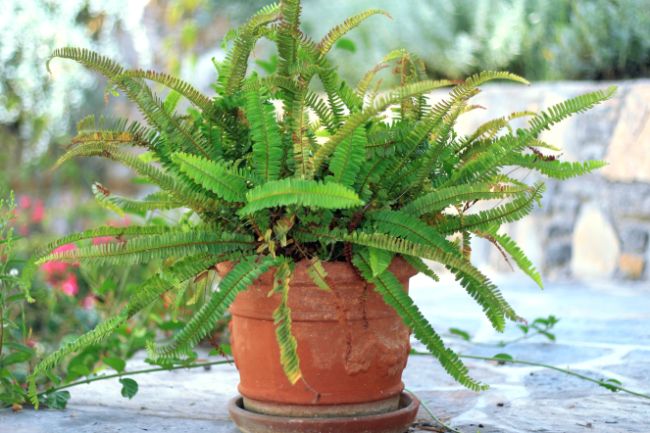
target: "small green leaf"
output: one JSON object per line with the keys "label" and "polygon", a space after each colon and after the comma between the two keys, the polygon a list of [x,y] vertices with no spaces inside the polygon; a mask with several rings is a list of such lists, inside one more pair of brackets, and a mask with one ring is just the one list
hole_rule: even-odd
{"label": "small green leaf", "polygon": [[122,384],[121,395],[126,398],[131,399],[137,394],[139,388],[138,383],[134,380],[130,378],[123,378],[118,381]]}
{"label": "small green leaf", "polygon": [[49,408],[54,409],[59,409],[61,410],[66,408],[69,398],[70,400],[70,395],[69,391],[63,390],[65,391],[58,391],[48,394],[42,399],[42,403]]}
{"label": "small green leaf", "polygon": [[512,361],[513,359],[514,358],[510,355],[506,353],[501,353],[494,355],[493,358],[498,359],[504,361]]}
{"label": "small green leaf", "polygon": [[555,335],[547,331],[543,330],[538,330],[538,332],[542,335],[544,335],[547,339],[551,341],[555,341],[556,339]]}
{"label": "small green leaf", "polygon": [[345,38],[340,38],[335,45],[336,48],[351,52],[351,53],[355,53],[356,51],[356,45],[351,39]]}
{"label": "small green leaf", "polygon": [[471,336],[468,332],[461,329],[452,327],[453,328],[449,328],[449,332],[452,334],[457,336],[466,341],[470,341],[471,340]]}
{"label": "small green leaf", "polygon": [[119,372],[123,372],[125,368],[126,364],[126,362],[122,359],[114,357],[107,357],[103,359],[104,363],[112,368],[116,371]]}

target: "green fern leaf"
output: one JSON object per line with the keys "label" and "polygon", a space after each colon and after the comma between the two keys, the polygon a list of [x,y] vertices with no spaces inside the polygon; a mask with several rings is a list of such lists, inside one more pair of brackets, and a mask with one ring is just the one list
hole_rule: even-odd
{"label": "green fern leaf", "polygon": [[240,172],[228,166],[224,162],[210,161],[198,156],[181,153],[176,153],[172,156],[172,160],[180,166],[180,170],[187,175],[194,181],[206,189],[213,192],[227,201],[238,202],[244,202],[247,189],[247,177]]}
{"label": "green fern leaf", "polygon": [[588,93],[572,98],[553,106],[537,115],[530,121],[530,125],[526,132],[528,137],[537,138],[542,131],[550,129],[551,126],[569,117],[574,114],[583,112],[606,100],[610,99],[616,93],[616,86],[611,86],[606,89]]}
{"label": "green fern leaf", "polygon": [[35,263],[40,264],[51,260],[64,261],[76,261],[91,262],[101,264],[126,264],[145,263],[152,260],[201,254],[221,254],[236,251],[244,251],[253,249],[254,243],[250,236],[239,234],[216,233],[212,230],[205,230],[186,232],[172,232],[156,235],[142,236],[118,242],[89,246],[67,251],[52,253],[40,259]]}
{"label": "green fern leaf", "polygon": [[253,166],[258,176],[266,181],[279,179],[281,171],[284,153],[281,134],[279,129],[273,104],[268,101],[268,96],[265,89],[259,86],[252,86],[245,91],[246,103],[246,114],[250,125],[253,142],[253,149],[252,154],[253,162]]}
{"label": "green fern leaf", "polygon": [[385,11],[380,9],[369,9],[358,14],[348,18],[342,23],[331,29],[323,38],[318,45],[318,47],[321,56],[325,56],[339,39],[351,30],[373,15],[383,15],[389,18],[391,18],[389,14]]}
{"label": "green fern leaf", "polygon": [[447,373],[460,383],[470,389],[476,391],[487,389],[487,386],[476,381],[469,376],[468,370],[455,352],[445,346],[442,340],[411,299],[398,279],[388,270],[377,276],[373,276],[367,258],[360,254],[355,254],[353,262],[366,280],[374,285],[374,290],[380,294],[388,305],[394,308],[408,327],[412,329],[415,335],[427,348],[432,355],[437,358]]}
{"label": "green fern leaf", "polygon": [[279,206],[286,206],[295,205],[328,209],[337,209],[348,208],[362,205],[363,203],[354,191],[342,185],[332,182],[325,183],[309,180],[287,178],[268,182],[249,191],[246,195],[247,203],[245,207],[239,210],[239,215],[249,215],[262,209]]}
{"label": "green fern leaf", "polygon": [[222,317],[238,293],[246,289],[260,276],[273,266],[278,265],[278,260],[267,256],[259,258],[253,256],[245,258],[238,262],[219,284],[219,290],[213,293],[208,301],[194,314],[190,320],[174,337],[173,341],[161,347],[149,345],[147,349],[149,356],[155,360],[170,358],[186,352],[191,349],[204,337],[213,330],[218,319]]}
{"label": "green fern leaf", "polygon": [[[86,333],[47,356],[37,364],[30,376],[30,382],[34,384],[31,388],[35,391],[35,384],[36,379],[50,371],[68,355],[101,342],[116,330],[119,326],[146,306],[157,300],[162,293],[177,287],[203,270],[215,263],[215,257],[197,256],[184,258],[175,264],[147,280],[134,294],[125,308],[119,313],[96,326],[93,330]],[[39,403],[36,393],[31,391],[30,400],[37,409]]]}
{"label": "green fern leaf", "polygon": [[550,160],[542,159],[535,155],[521,154],[508,156],[507,160],[509,164],[516,165],[538,171],[548,177],[563,180],[578,176],[582,176],[607,165],[605,161],[592,160],[581,162],[572,162],[560,161],[556,159]]}
{"label": "green fern leaf", "polygon": [[532,211],[534,203],[540,200],[545,188],[544,183],[537,183],[526,196],[518,198],[504,205],[474,214],[459,216],[447,216],[439,223],[436,226],[439,231],[444,234],[449,234],[461,231],[471,231],[488,228],[492,226],[516,221],[526,216]]}
{"label": "green fern leaf", "polygon": [[402,211],[406,213],[419,216],[439,212],[449,206],[477,200],[481,200],[498,199],[511,196],[520,196],[529,192],[531,188],[523,186],[497,186],[489,184],[468,184],[464,185],[441,188],[417,198],[402,207]]}
{"label": "green fern leaf", "polygon": [[329,168],[333,175],[333,180],[338,183],[349,187],[353,185],[362,166],[365,161],[366,138],[364,128],[358,128],[349,139],[345,140],[338,146],[334,152]]}
{"label": "green fern leaf", "polygon": [[179,208],[185,206],[177,201],[169,194],[161,191],[148,195],[142,200],[134,200],[113,194],[99,183],[96,183],[91,187],[96,200],[103,206],[113,211],[122,216],[126,213],[141,215],[145,215],[147,211],[156,210],[165,210]]}
{"label": "green fern leaf", "polygon": [[302,373],[300,367],[300,362],[297,351],[297,342],[291,331],[291,311],[288,305],[289,285],[293,269],[292,263],[285,259],[277,268],[274,280],[274,285],[273,292],[281,294],[281,300],[279,306],[273,311],[274,324],[276,328],[276,337],[280,350],[280,361],[289,382],[293,385],[302,378]]}
{"label": "green fern leaf", "polygon": [[307,274],[316,285],[322,290],[327,291],[331,291],[331,288],[326,280],[328,275],[320,259],[315,257],[310,260],[310,264],[307,268]]}
{"label": "green fern leaf", "polygon": [[453,82],[446,80],[440,80],[436,81],[424,81],[403,86],[392,91],[389,95],[384,97],[379,100],[372,106],[367,108],[360,112],[352,114],[335,134],[324,144],[320,147],[314,156],[313,161],[314,170],[317,170],[322,164],[334,151],[341,142],[353,134],[356,129],[373,117],[382,112],[390,106],[406,98],[424,94],[441,87],[449,86]]}

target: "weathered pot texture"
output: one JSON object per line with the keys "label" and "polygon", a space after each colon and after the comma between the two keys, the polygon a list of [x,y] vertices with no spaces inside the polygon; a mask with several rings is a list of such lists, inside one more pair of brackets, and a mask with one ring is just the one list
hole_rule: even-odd
{"label": "weathered pot texture", "polygon": [[[290,284],[289,303],[292,314],[292,332],[298,342],[298,351],[303,378],[293,385],[287,379],[282,369],[272,313],[280,303],[279,295],[267,296],[273,285],[273,269],[263,275],[248,289],[238,295],[231,307],[231,341],[233,356],[240,375],[239,391],[243,396],[246,409],[261,413],[289,416],[339,416],[369,414],[392,411],[398,408],[400,394],[404,387],[401,378],[409,353],[409,330],[396,313],[373,288],[360,277],[352,266],[345,262],[323,262],[331,292],[319,289],[307,274],[308,261],[297,262]],[[389,267],[408,291],[408,279],[417,272],[401,258],[396,258]],[[221,274],[227,272],[230,266],[227,262],[217,266]]]}

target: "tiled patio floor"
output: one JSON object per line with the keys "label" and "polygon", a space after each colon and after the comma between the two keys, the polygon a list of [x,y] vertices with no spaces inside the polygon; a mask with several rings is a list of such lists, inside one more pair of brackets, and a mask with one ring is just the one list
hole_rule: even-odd
{"label": "tiled patio floor", "polygon": [[[500,348],[489,344],[520,335],[514,327],[502,336],[493,332],[471,299],[452,283],[431,284],[417,276],[412,282],[412,293],[426,315],[439,330],[443,331],[452,326],[468,330],[476,344],[449,340],[457,349],[465,353],[490,356],[505,351],[516,358],[547,363],[585,373],[597,378],[613,378],[638,391],[650,393],[650,287],[616,283],[584,284],[551,284],[542,292],[527,283],[512,279],[499,282],[503,291],[520,315],[529,319],[553,314],[561,319],[556,328],[557,344],[534,339]],[[492,385],[490,390],[480,394],[467,391],[448,378],[434,360],[427,357],[411,357],[403,381],[436,414],[464,433],[520,433],[524,432],[583,433],[646,433],[650,431],[650,401],[620,393],[613,393],[601,387],[554,371],[524,366],[503,366],[476,360],[467,361],[474,376]],[[132,401],[120,398],[118,381],[104,381],[74,388],[68,409],[64,411],[0,411],[0,433],[198,432],[235,433],[236,429],[229,419],[225,407],[228,400],[236,393],[237,375],[234,366],[224,365],[205,371],[201,369],[166,372],[139,376],[140,391]],[[425,412],[420,410],[419,421],[430,421]],[[142,362],[135,360],[128,369],[138,368]]]}

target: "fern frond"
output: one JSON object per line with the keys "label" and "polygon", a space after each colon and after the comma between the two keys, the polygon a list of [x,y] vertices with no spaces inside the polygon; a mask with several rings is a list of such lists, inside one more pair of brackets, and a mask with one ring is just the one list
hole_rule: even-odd
{"label": "fern frond", "polygon": [[179,165],[181,171],[191,178],[192,180],[206,189],[213,192],[227,201],[236,202],[244,202],[248,178],[239,171],[227,165],[223,162],[211,161],[198,156],[182,153],[176,153],[172,155],[172,160]]}
{"label": "fern frond", "polygon": [[355,254],[353,262],[366,280],[374,285],[374,289],[381,295],[386,303],[395,309],[406,325],[412,330],[416,338],[422,342],[433,356],[437,358],[447,373],[460,383],[470,389],[476,391],[487,389],[487,386],[476,381],[469,376],[468,370],[455,352],[445,346],[442,340],[419,310],[413,301],[405,291],[401,283],[390,271],[386,270],[380,275],[373,277],[367,258],[360,254]]}
{"label": "fern frond", "polygon": [[180,202],[185,203],[198,212],[202,212],[206,209],[213,209],[217,207],[217,202],[212,198],[198,193],[180,179],[170,175],[160,168],[145,162],[137,156],[120,150],[115,146],[107,146],[102,143],[89,142],[81,145],[77,145],[61,157],[55,164],[57,167],[73,157],[81,156],[88,157],[98,156],[107,158],[119,162],[132,169],[139,174],[146,177],[165,191],[169,193]]}
{"label": "fern frond", "polygon": [[88,68],[98,72],[110,79],[120,74],[124,71],[124,68],[116,62],[111,59],[89,49],[72,47],[65,47],[61,48],[55,49],[47,61],[46,66],[50,73],[49,64],[55,58],[62,58],[74,60]]}
{"label": "fern frond", "polygon": [[379,9],[368,9],[356,15],[349,17],[342,23],[336,26],[329,31],[318,44],[318,48],[321,56],[325,56],[339,39],[351,30],[373,15],[383,15],[391,19],[391,16],[386,11]]}
{"label": "fern frond", "polygon": [[397,103],[406,98],[423,94],[441,87],[450,86],[451,82],[447,80],[441,80],[437,81],[424,81],[400,87],[394,90],[388,95],[375,102],[372,106],[367,108],[360,112],[352,114],[335,134],[324,144],[320,147],[314,156],[313,161],[314,170],[318,170],[322,164],[334,151],[340,143],[354,133],[355,130],[373,117],[382,112],[391,105]]}
{"label": "fern frond", "polygon": [[537,183],[527,195],[516,199],[506,204],[487,210],[472,214],[460,216],[445,216],[436,226],[441,233],[448,234],[463,231],[472,231],[486,228],[496,224],[497,225],[516,221],[526,216],[532,211],[534,203],[540,201],[545,188],[544,183]]}
{"label": "fern frond", "polygon": [[440,277],[421,259],[417,257],[405,255],[401,257],[403,257],[408,263],[420,273],[424,274],[436,282],[440,281]]}
{"label": "fern frond", "polygon": [[527,168],[538,171],[548,177],[563,180],[578,176],[582,176],[607,165],[606,161],[590,160],[582,162],[570,162],[553,159],[546,160],[535,155],[523,154],[510,155],[507,159],[507,163]]}
{"label": "fern frond", "polygon": [[282,367],[289,382],[293,385],[302,378],[302,373],[300,367],[300,360],[297,351],[297,342],[291,331],[291,311],[288,305],[288,299],[290,287],[289,283],[292,276],[293,268],[293,263],[285,259],[277,268],[274,280],[273,292],[280,294],[280,303],[273,313],[274,324],[276,328],[276,337],[280,351],[280,360]]}
{"label": "fern frond", "polygon": [[203,94],[191,84],[174,76],[159,72],[147,70],[130,70],[123,73],[127,76],[135,78],[141,78],[159,83],[177,92],[184,97],[191,103],[202,111],[209,115],[215,115],[215,108],[211,100]]}
{"label": "fern frond", "polygon": [[[93,330],[86,333],[47,356],[37,364],[30,376],[30,381],[33,385],[36,379],[50,371],[68,355],[101,342],[111,334],[128,319],[159,298],[161,294],[180,285],[185,281],[192,278],[197,274],[208,267],[214,265],[215,257],[203,256],[193,256],[184,258],[172,266],[165,269],[145,282],[132,296],[129,302],[121,312],[96,326]],[[39,403],[36,393],[34,392],[30,394],[30,401],[37,407]],[[31,387],[35,390],[35,386]]]}
{"label": "fern frond", "polygon": [[500,234],[495,230],[484,232],[474,232],[478,235],[487,239],[492,242],[496,243],[506,253],[510,256],[521,270],[527,275],[541,288],[543,288],[542,278],[534,266],[531,261],[519,247],[515,241],[506,234]]}
{"label": "fern frond", "polygon": [[264,34],[261,30],[264,26],[277,20],[280,16],[280,8],[276,3],[262,9],[256,14],[236,32],[236,36],[234,45],[226,60],[227,66],[220,75],[219,80],[224,84],[224,90],[226,95],[232,95],[241,89],[248,66],[249,57],[257,41]]}
{"label": "fern frond", "polygon": [[192,349],[200,340],[213,330],[218,319],[222,317],[238,293],[246,289],[260,276],[272,267],[278,264],[278,260],[265,255],[258,260],[256,256],[241,259],[219,284],[218,291],[213,292],[208,301],[195,313],[187,324],[176,334],[171,342],[161,347],[151,345],[146,349],[151,359],[157,360],[169,358]]}
{"label": "fern frond", "polygon": [[307,273],[316,286],[322,290],[327,291],[332,291],[327,281],[328,274],[323,266],[321,260],[317,257],[315,257],[310,260],[310,264],[307,268]]}
{"label": "fern frond", "polygon": [[342,185],[332,182],[322,183],[317,181],[289,178],[268,182],[249,191],[246,195],[246,206],[238,211],[240,215],[248,215],[263,209],[272,207],[296,205],[328,209],[337,209],[348,208],[364,204],[354,191]]}
{"label": "fern frond", "polygon": [[214,255],[237,251],[253,250],[254,244],[252,237],[242,234],[216,233],[212,230],[199,230],[195,229],[190,232],[172,232],[156,235],[143,236],[117,242],[83,247],[68,251],[52,253],[40,259],[35,263],[40,264],[52,260],[90,262],[101,264],[126,264],[145,263],[151,260],[202,254],[210,254]]}
{"label": "fern frond", "polygon": [[148,195],[141,200],[135,200],[113,194],[99,183],[95,183],[92,187],[93,194],[98,203],[108,209],[113,211],[122,216],[126,213],[144,215],[147,211],[156,210],[166,210],[184,207],[184,204],[174,199],[170,194],[161,191]]}
{"label": "fern frond", "polygon": [[441,262],[454,273],[461,284],[467,291],[482,307],[496,329],[502,330],[505,324],[504,317],[514,318],[515,314],[493,283],[472,266],[468,260],[464,259],[460,251],[434,229],[418,219],[403,212],[397,211],[378,211],[370,214],[369,216],[378,230],[398,237],[402,237],[409,241],[438,248],[448,257],[460,259],[461,266],[451,263],[448,258]]}
{"label": "fern frond", "polygon": [[477,87],[487,82],[497,80],[504,80],[516,82],[527,85],[530,84],[528,80],[518,75],[505,71],[482,71],[467,78],[462,85],[472,87]]}
{"label": "fern frond", "polygon": [[611,86],[606,89],[599,90],[574,97],[555,105],[540,113],[531,120],[529,127],[526,131],[526,135],[533,138],[537,138],[542,131],[550,129],[551,126],[575,114],[586,111],[594,106],[611,98],[616,93],[616,86]]}
{"label": "fern frond", "polygon": [[364,128],[357,128],[350,138],[342,142],[335,150],[328,168],[333,174],[333,180],[338,183],[349,187],[353,185],[362,166],[365,161],[366,147],[367,141]]}
{"label": "fern frond", "polygon": [[253,162],[253,166],[258,176],[266,181],[279,179],[282,167],[284,152],[281,134],[279,129],[273,104],[268,101],[268,96],[265,88],[258,86],[251,86],[245,90],[246,106],[246,114],[250,125],[253,142],[253,149],[252,154]]}
{"label": "fern frond", "polygon": [[528,186],[504,186],[485,183],[478,184],[470,184],[440,188],[417,198],[403,206],[402,210],[406,213],[419,216],[426,214],[435,213],[441,211],[450,205],[458,204],[470,201],[479,200],[499,199],[511,196],[517,197],[531,191]]}

